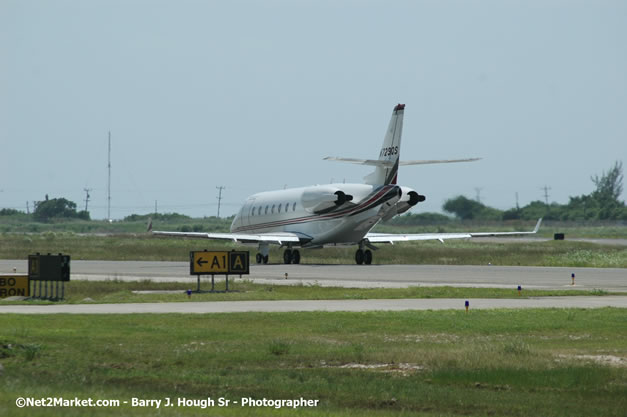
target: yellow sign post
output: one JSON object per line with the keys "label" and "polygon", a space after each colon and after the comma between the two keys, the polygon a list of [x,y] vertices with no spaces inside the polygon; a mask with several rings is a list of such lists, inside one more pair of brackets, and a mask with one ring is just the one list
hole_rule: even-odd
{"label": "yellow sign post", "polygon": [[0,275],[0,299],[13,296],[17,296],[30,297],[30,284],[28,275]]}
{"label": "yellow sign post", "polygon": [[194,251],[190,253],[190,275],[197,275],[222,274],[229,274],[229,251],[201,251],[203,252]]}
{"label": "yellow sign post", "polygon": [[228,291],[228,275],[233,274],[240,275],[249,274],[249,251],[208,251],[190,251],[190,275],[197,275],[198,283],[197,292],[200,292],[200,275],[212,275],[212,287],[211,292],[214,292],[214,275],[226,275],[226,291]]}

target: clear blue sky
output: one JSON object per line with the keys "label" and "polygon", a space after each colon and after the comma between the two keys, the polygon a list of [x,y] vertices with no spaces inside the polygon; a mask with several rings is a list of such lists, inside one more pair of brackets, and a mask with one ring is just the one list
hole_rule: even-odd
{"label": "clear blue sky", "polygon": [[478,187],[483,203],[503,209],[515,206],[516,191],[521,205],[544,198],[543,186],[549,186],[550,200],[566,204],[568,197],[592,192],[591,176],[608,170],[618,159],[627,162],[627,1],[382,1],[317,1],[1,0],[0,11],[0,206],[25,210],[27,201],[64,196],[84,208],[84,188],[91,188],[90,210],[93,218],[107,217],[107,132],[112,132],[112,218],[151,212],[157,199],[159,212],[174,211],[196,216],[217,214],[217,186],[224,186],[222,215],[233,214],[247,195],[260,191],[334,181],[359,182],[370,168],[321,160],[326,156],[376,158],[394,105],[406,103],[401,159],[485,158],[469,164],[402,167],[398,181],[428,196],[412,212],[439,211],[445,199],[461,194],[474,198]]}

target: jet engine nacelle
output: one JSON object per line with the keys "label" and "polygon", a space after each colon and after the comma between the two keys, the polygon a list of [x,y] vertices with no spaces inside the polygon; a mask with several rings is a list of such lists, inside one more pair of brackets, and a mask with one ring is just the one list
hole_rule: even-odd
{"label": "jet engine nacelle", "polygon": [[426,197],[417,193],[416,191],[408,187],[401,186],[401,197],[395,206],[395,207],[390,210],[383,219],[385,221],[390,219],[396,215],[401,214],[405,212],[418,203],[426,200]]}
{"label": "jet engine nacelle", "polygon": [[321,187],[315,187],[304,191],[301,198],[301,202],[306,211],[316,213],[330,211],[337,207],[341,206],[354,198],[352,196],[335,187],[323,186]]}

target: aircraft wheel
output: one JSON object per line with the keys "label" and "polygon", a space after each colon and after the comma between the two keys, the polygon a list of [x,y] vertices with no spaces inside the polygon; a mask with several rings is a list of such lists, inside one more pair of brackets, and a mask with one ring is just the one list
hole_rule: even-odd
{"label": "aircraft wheel", "polygon": [[263,262],[263,258],[261,254],[259,253],[257,253],[256,256],[256,262],[257,264],[261,264]]}
{"label": "aircraft wheel", "polygon": [[364,253],[364,262],[366,265],[370,265],[372,262],[372,257],[373,259],[372,253],[370,250],[366,250]]}
{"label": "aircraft wheel", "polygon": [[292,263],[295,264],[299,264],[300,262],[300,255],[299,250],[293,250],[292,255]]}
{"label": "aircraft wheel", "polygon": [[270,256],[266,255],[264,256],[263,257],[263,263],[266,264],[268,263],[269,257]]}
{"label": "aircraft wheel", "polygon": [[283,259],[284,257],[284,262],[285,264],[289,264],[291,263],[293,258],[293,254],[291,250],[290,249],[286,249],[284,252]]}
{"label": "aircraft wheel", "polygon": [[365,257],[364,251],[362,249],[358,249],[356,252],[355,256],[355,260],[358,265],[360,265],[364,263]]}

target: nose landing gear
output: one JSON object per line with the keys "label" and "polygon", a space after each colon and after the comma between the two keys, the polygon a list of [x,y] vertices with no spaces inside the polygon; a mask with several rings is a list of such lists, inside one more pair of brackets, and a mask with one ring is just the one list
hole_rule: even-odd
{"label": "nose landing gear", "polygon": [[289,263],[298,264],[300,263],[300,254],[299,250],[295,249],[293,250],[289,249],[285,249],[283,257],[285,265],[286,264],[291,264]]}
{"label": "nose landing gear", "polygon": [[265,256],[260,253],[257,253],[256,256],[256,263],[259,264],[264,263],[262,264],[267,264],[269,259],[268,255],[265,255]]}

